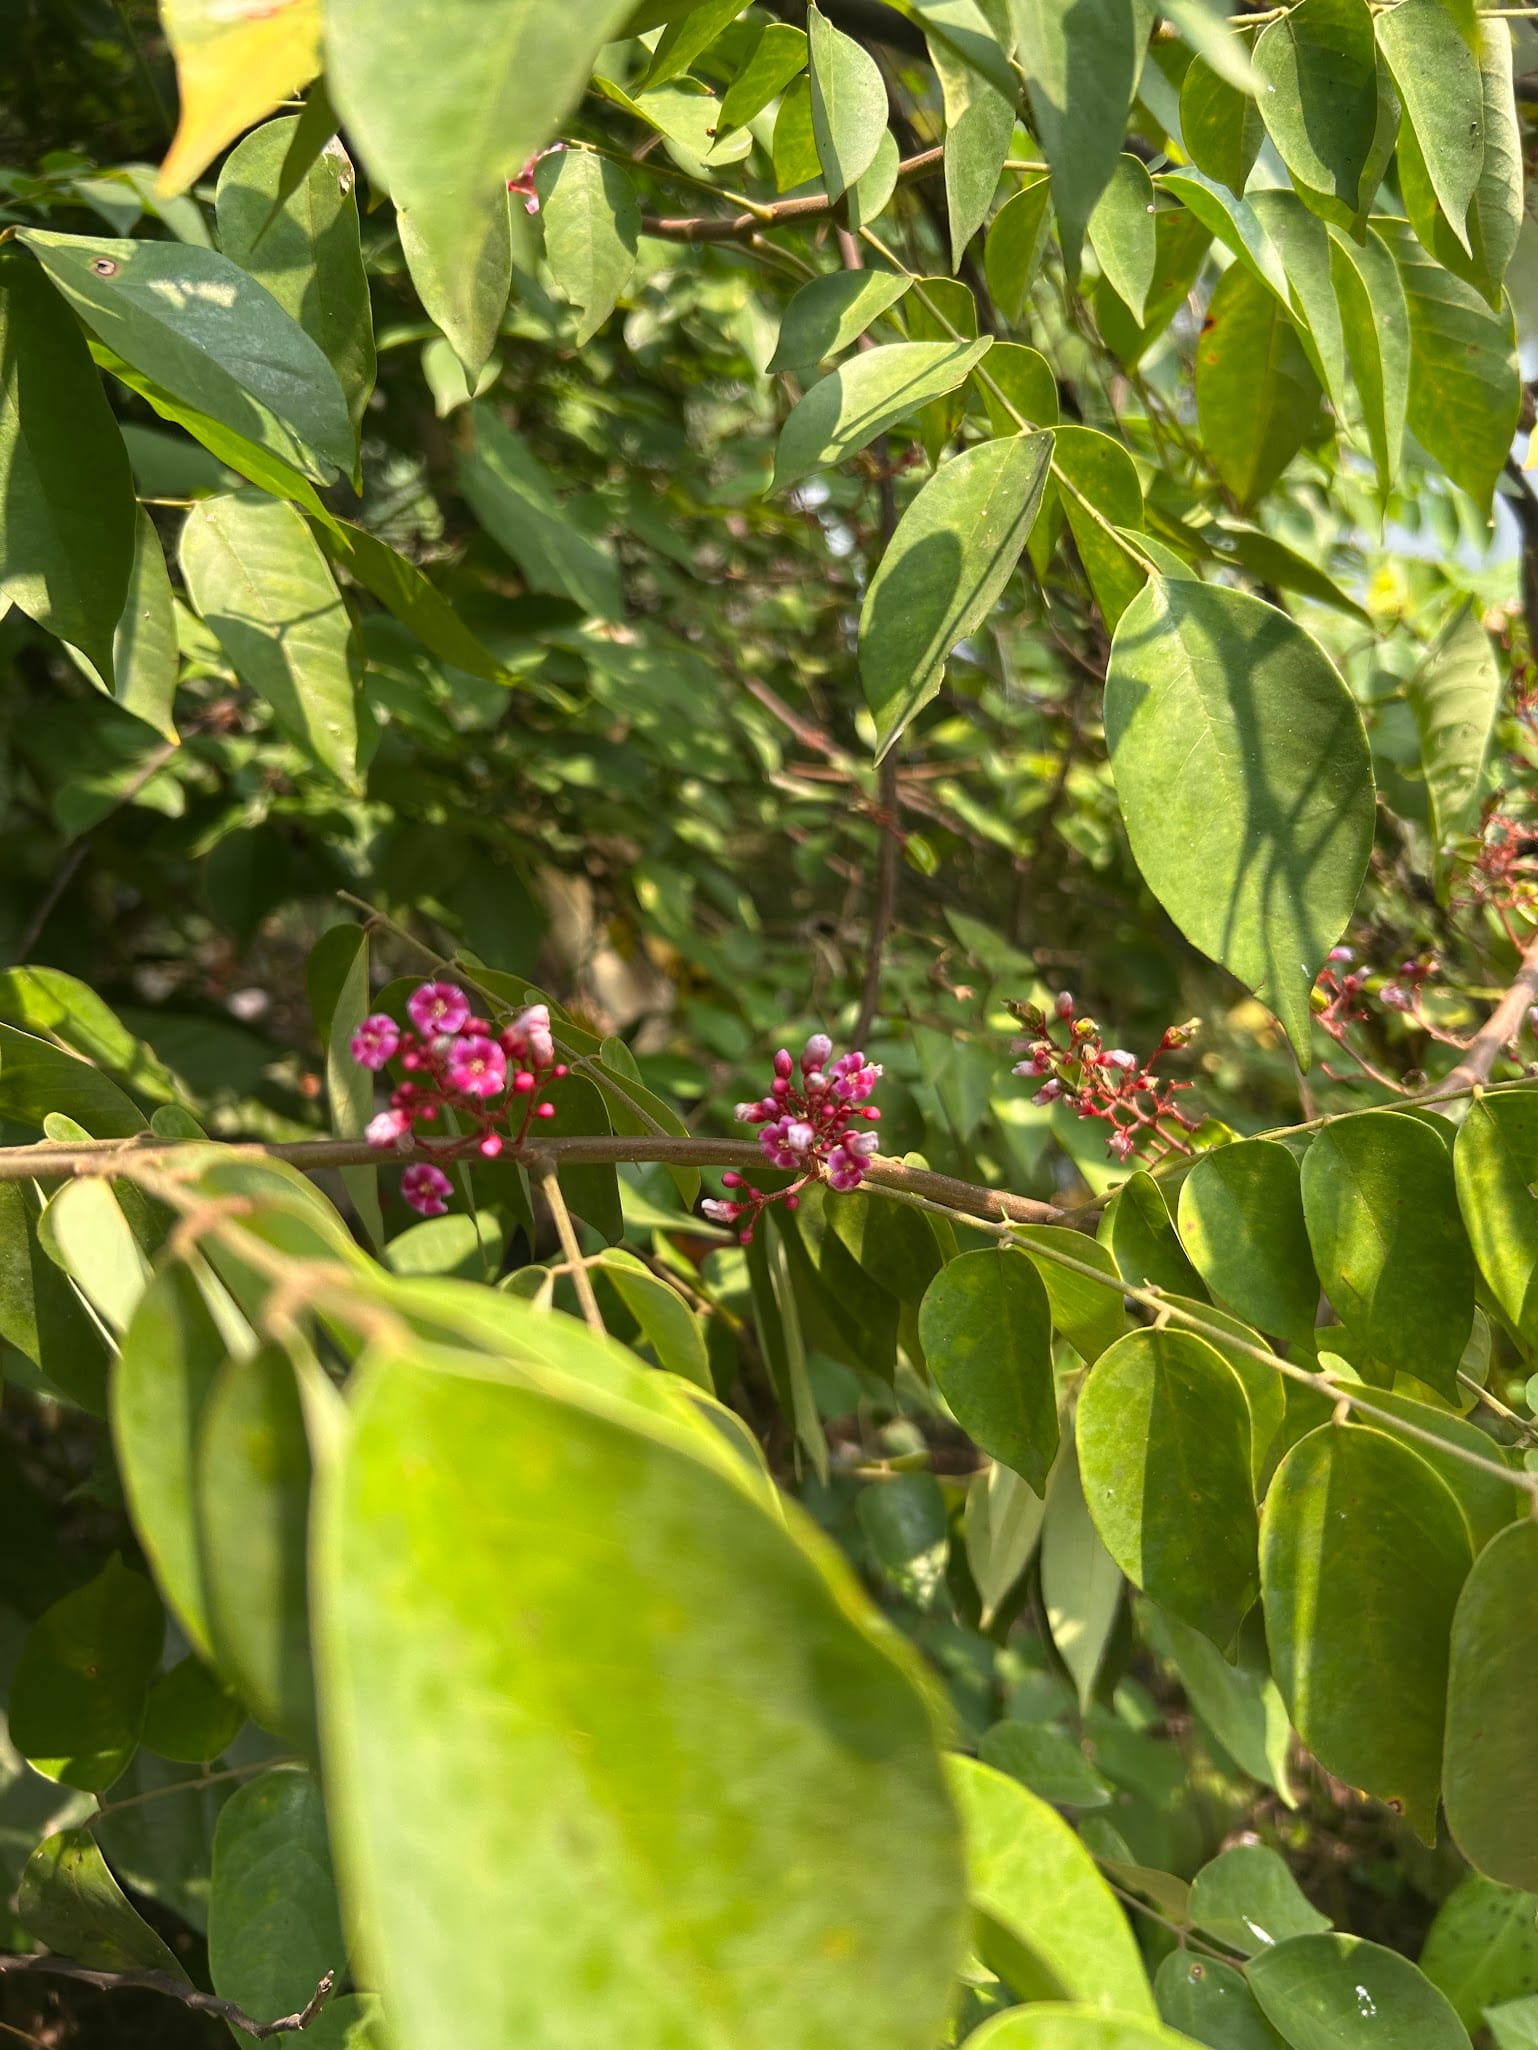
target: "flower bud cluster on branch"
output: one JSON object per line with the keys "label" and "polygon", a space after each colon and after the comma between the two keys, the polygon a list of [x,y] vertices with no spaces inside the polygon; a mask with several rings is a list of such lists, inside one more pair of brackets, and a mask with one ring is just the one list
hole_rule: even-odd
{"label": "flower bud cluster on branch", "polygon": [[1184,1134],[1196,1131],[1204,1120],[1186,1115],[1175,1098],[1193,1085],[1156,1074],[1156,1065],[1167,1052],[1189,1046],[1200,1026],[1197,1020],[1168,1028],[1146,1062],[1125,1049],[1105,1046],[1095,1019],[1076,1015],[1072,993],[1058,994],[1050,1015],[1037,1006],[1011,1005],[1031,1036],[1015,1041],[1013,1050],[1027,1055],[1011,1070],[1016,1076],[1043,1081],[1032,1100],[1040,1106],[1064,1101],[1083,1118],[1100,1118],[1111,1125],[1106,1147],[1112,1157],[1123,1163],[1141,1148],[1152,1158],[1193,1151]]}
{"label": "flower bud cluster on branch", "polygon": [[832,1060],[832,1041],[819,1032],[808,1039],[798,1067],[790,1052],[781,1048],[774,1057],[774,1077],[764,1098],[736,1105],[737,1120],[759,1127],[759,1144],[770,1166],[797,1173],[797,1180],[782,1190],[765,1192],[732,1170],[721,1177],[725,1186],[739,1193],[730,1198],[707,1200],[701,1208],[714,1221],[730,1225],[746,1220],[740,1238],[748,1244],[758,1217],[766,1206],[778,1201],[795,1210],[801,1190],[811,1181],[823,1180],[836,1192],[857,1189],[878,1146],[876,1134],[863,1126],[880,1118],[880,1110],[868,1101],[883,1073],[879,1065],[868,1063],[862,1051],[851,1051]]}

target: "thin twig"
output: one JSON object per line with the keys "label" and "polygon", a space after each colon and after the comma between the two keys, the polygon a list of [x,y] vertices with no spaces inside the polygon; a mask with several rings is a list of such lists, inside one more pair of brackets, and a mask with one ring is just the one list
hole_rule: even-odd
{"label": "thin twig", "polygon": [[550,1211],[585,1321],[596,1332],[603,1334],[606,1329],[593,1287],[591,1277],[554,1165],[543,1161],[538,1166],[535,1178]]}
{"label": "thin twig", "polygon": [[[643,217],[642,231],[654,237],[692,243],[709,243],[751,238],[770,228],[791,223],[829,218],[834,213],[835,203],[822,194],[778,201],[761,208],[731,216]],[[897,169],[899,182],[930,175],[943,167],[944,150],[938,146],[902,161]]]}
{"label": "thin twig", "polygon": [[[1518,1037],[1526,1011],[1538,998],[1538,934],[1534,935],[1524,950],[1516,977],[1469,1045],[1462,1059],[1436,1086],[1437,1092],[1453,1087],[1466,1091],[1487,1081],[1497,1058]],[[1430,1100],[1430,1091],[1417,1100]]]}
{"label": "thin twig", "polygon": [[301,2010],[264,2023],[250,2016],[233,2001],[222,1999],[162,1971],[109,1971],[88,1967],[72,1960],[48,1955],[0,1955],[0,1972],[37,1972],[70,1979],[103,1991],[144,1990],[164,1994],[191,2009],[213,2015],[258,2040],[302,2032],[315,2020],[333,1989],[335,1972],[325,1973],[312,1996]]}

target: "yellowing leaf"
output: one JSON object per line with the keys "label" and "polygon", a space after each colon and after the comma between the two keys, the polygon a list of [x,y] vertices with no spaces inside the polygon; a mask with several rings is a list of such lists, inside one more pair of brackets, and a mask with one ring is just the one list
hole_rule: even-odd
{"label": "yellowing leaf", "polygon": [[158,189],[163,198],[185,191],[223,148],[316,76],[320,69],[320,0],[162,0],[161,19],[175,59],[181,106],[178,127],[160,172]]}

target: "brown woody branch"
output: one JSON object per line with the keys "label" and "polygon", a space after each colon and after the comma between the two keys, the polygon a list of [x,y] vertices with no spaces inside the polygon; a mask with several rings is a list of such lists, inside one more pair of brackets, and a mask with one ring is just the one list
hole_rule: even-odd
{"label": "brown woody branch", "polygon": [[188,2008],[213,2015],[258,2040],[302,2032],[315,2020],[333,1989],[335,1973],[325,1973],[304,2008],[264,2023],[250,2016],[234,2002],[217,1997],[167,1973],[151,1970],[118,1972],[96,1969],[54,1955],[0,1955],[0,1972],[36,1972],[66,1978],[104,1991],[135,1990],[153,1991],[175,1999]]}
{"label": "brown woody branch", "polygon": [[1520,1032],[1527,1009],[1538,1000],[1538,934],[1533,935],[1524,951],[1517,975],[1453,1069],[1429,1093],[1440,1095],[1450,1089],[1462,1092],[1487,1082],[1497,1059],[1514,1042]]}
{"label": "brown woody branch", "polygon": [[[778,201],[752,211],[727,216],[643,217],[643,232],[654,237],[692,243],[710,243],[751,238],[770,229],[790,224],[833,217],[836,203],[821,194]],[[943,167],[943,147],[935,146],[901,162],[898,169],[899,183],[929,175]]]}

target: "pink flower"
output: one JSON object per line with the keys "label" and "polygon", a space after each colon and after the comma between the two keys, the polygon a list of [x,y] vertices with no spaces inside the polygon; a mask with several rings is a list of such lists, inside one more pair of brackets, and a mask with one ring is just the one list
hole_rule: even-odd
{"label": "pink flower", "polygon": [[832,1040],[826,1033],[816,1033],[808,1038],[803,1054],[801,1065],[804,1074],[809,1074],[822,1068],[832,1053]]}
{"label": "pink flower", "polygon": [[455,984],[445,981],[435,981],[420,986],[408,1001],[407,1009],[416,1028],[424,1034],[456,1034],[467,1023],[471,1014],[469,1002],[464,992]]}
{"label": "pink flower", "polygon": [[393,1019],[384,1014],[372,1014],[363,1020],[351,1040],[351,1054],[358,1064],[374,1072],[382,1070],[395,1053],[400,1043],[400,1032]]}
{"label": "pink flower", "polygon": [[530,1069],[536,1070],[550,1066],[556,1061],[548,1005],[541,1003],[526,1008],[500,1034],[500,1045],[507,1055],[524,1063]]}
{"label": "pink flower", "polygon": [[1136,1139],[1133,1130],[1119,1128],[1112,1133],[1107,1142],[1108,1151],[1119,1160],[1125,1162],[1134,1150]]}
{"label": "pink flower", "polygon": [[501,1047],[491,1038],[470,1034],[455,1041],[448,1059],[448,1075],[453,1087],[463,1095],[485,1098],[499,1094],[505,1089],[507,1081],[506,1057]]}
{"label": "pink flower", "polygon": [[1072,1016],[1074,1008],[1074,1000],[1071,992],[1065,990],[1057,996],[1054,1007],[1057,1017],[1063,1021],[1069,1020]]}
{"label": "pink flower", "polygon": [[448,1177],[436,1166],[426,1162],[418,1162],[407,1168],[402,1175],[401,1190],[407,1203],[426,1218],[446,1214],[446,1199],[452,1192],[452,1185]]}
{"label": "pink flower", "polygon": [[701,1210],[705,1217],[714,1222],[725,1225],[734,1223],[741,1212],[743,1206],[736,1202],[718,1199],[704,1199],[701,1204]]}
{"label": "pink flower", "polygon": [[377,1114],[366,1127],[365,1137],[369,1146],[382,1149],[398,1147],[411,1128],[410,1118],[398,1110],[390,1110]]}
{"label": "pink flower", "polygon": [[1054,1078],[1047,1081],[1031,1100],[1038,1106],[1050,1105],[1063,1094],[1063,1084],[1058,1079]]}
{"label": "pink flower", "polygon": [[1413,1006],[1409,993],[1398,985],[1390,983],[1381,990],[1381,1000],[1386,1007],[1403,1012],[1411,1010]]}

